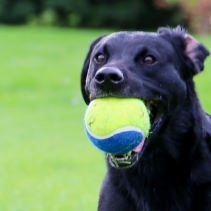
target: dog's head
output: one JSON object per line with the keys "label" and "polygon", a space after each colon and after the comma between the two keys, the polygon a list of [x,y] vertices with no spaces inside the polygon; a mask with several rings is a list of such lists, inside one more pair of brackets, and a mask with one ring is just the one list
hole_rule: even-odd
{"label": "dog's head", "polygon": [[152,125],[151,132],[159,127],[162,120],[168,113],[175,109],[186,99],[188,92],[187,81],[192,80],[192,77],[204,69],[203,61],[209,54],[208,50],[180,27],[174,29],[166,28],[161,28],[157,33],[141,32],[122,32],[114,33],[100,37],[94,41],[91,45],[84,64],[81,79],[81,88],[84,99],[87,104],[91,101],[97,98],[109,97],[130,98],[138,98],[144,101],[149,111],[151,124]]}

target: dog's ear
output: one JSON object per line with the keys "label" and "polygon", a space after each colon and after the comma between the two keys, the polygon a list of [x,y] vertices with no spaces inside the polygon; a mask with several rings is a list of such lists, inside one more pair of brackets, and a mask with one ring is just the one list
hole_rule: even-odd
{"label": "dog's ear", "polygon": [[194,75],[200,72],[204,69],[204,61],[206,57],[210,54],[208,50],[200,43],[190,35],[189,34],[185,34],[184,36],[186,45],[185,52],[187,56],[192,62],[192,70],[193,75]]}
{"label": "dog's ear", "polygon": [[204,61],[206,57],[210,54],[208,50],[200,43],[185,31],[182,27],[178,26],[179,27],[173,28],[164,27],[159,29],[158,32],[164,39],[169,41],[173,46],[177,52],[179,57],[188,70],[188,72],[186,72],[187,75],[189,71],[189,76],[190,75],[193,76],[195,75],[204,69]]}
{"label": "dog's ear", "polygon": [[91,44],[88,52],[83,65],[81,75],[81,90],[84,100],[87,103],[85,104],[89,104],[90,100],[85,89],[86,83],[86,79],[89,67],[90,62],[90,58],[93,50],[96,45],[102,38],[106,36],[106,35],[99,37],[92,42]]}

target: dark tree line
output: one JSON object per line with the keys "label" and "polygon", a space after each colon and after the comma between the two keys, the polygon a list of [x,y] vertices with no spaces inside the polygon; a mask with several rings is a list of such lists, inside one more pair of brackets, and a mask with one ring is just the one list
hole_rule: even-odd
{"label": "dark tree line", "polygon": [[183,13],[179,4],[173,6],[169,5],[168,7],[160,7],[155,4],[155,0],[83,0],[0,0],[0,23],[9,24],[23,24],[27,23],[31,20],[39,20],[42,24],[42,18],[46,18],[43,14],[49,13],[47,15],[51,22],[51,24],[62,26],[87,27],[104,27],[124,29],[153,29],[159,26],[165,26],[167,25],[174,26],[178,24],[186,25],[187,24],[183,17]]}

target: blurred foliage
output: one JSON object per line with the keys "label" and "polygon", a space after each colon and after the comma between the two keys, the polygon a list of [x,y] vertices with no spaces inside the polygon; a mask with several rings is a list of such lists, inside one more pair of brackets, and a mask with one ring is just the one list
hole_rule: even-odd
{"label": "blurred foliage", "polygon": [[169,4],[175,3],[180,4],[181,8],[182,6],[183,14],[184,18],[188,20],[188,26],[189,30],[195,33],[205,33],[203,34],[210,33],[211,31],[211,1],[209,0],[163,0],[157,0],[158,3],[162,2],[162,4],[168,3]]}
{"label": "blurred foliage", "polygon": [[26,23],[42,25],[73,26],[71,27],[103,27],[127,29],[153,29],[159,26],[168,25],[174,26],[178,24],[187,25],[187,21],[183,17],[183,12],[179,3],[173,3],[175,4],[167,3],[164,7],[157,4],[158,0],[130,0],[132,1],[124,0],[42,0],[0,0],[0,22],[6,24],[22,24]]}

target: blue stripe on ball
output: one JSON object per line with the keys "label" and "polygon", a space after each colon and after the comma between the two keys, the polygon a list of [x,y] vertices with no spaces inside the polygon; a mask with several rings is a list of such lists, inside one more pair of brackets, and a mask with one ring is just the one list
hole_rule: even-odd
{"label": "blue stripe on ball", "polygon": [[143,132],[139,130],[139,131],[134,130],[128,131],[124,131],[116,133],[112,133],[112,135],[110,136],[100,137],[92,135],[87,129],[85,125],[85,129],[90,141],[99,149],[105,152],[113,154],[123,154],[128,152],[137,147],[144,138],[144,136]]}

